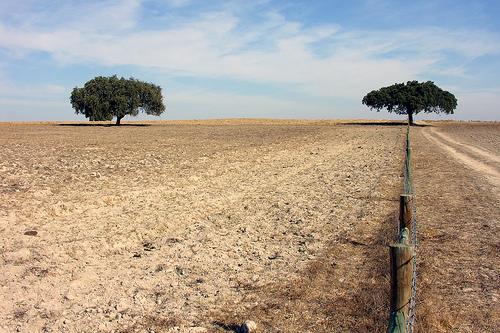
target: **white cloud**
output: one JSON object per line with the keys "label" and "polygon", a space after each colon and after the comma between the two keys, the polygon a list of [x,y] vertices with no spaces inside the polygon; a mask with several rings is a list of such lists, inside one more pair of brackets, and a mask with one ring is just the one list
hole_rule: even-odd
{"label": "white cloud", "polygon": [[[300,22],[291,21],[278,12],[271,11],[259,18],[259,24],[245,22],[240,14],[228,9],[217,12],[205,12],[193,17],[172,17],[176,24],[145,29],[140,27],[140,0],[127,0],[84,3],[77,6],[63,5],[53,13],[48,11],[34,14],[22,24],[0,23],[0,46],[20,58],[31,52],[46,52],[59,62],[66,64],[95,63],[103,65],[132,65],[151,68],[170,74],[234,79],[263,83],[285,84],[303,95],[359,99],[367,92],[376,87],[417,78],[424,73],[432,72],[464,78],[463,66],[442,64],[447,55],[451,52],[469,60],[488,54],[500,54],[499,36],[481,31],[460,30],[454,31],[438,28],[427,28],[399,31],[347,31],[336,25],[303,26]],[[262,96],[260,103],[283,109],[293,110],[296,106]],[[164,0],[171,6],[184,6],[190,2],[185,0]],[[169,96],[170,101],[188,98],[178,93]],[[204,102],[212,101],[216,105],[222,105],[209,95],[204,95]],[[240,96],[225,97],[245,103]]]}
{"label": "white cloud", "polygon": [[[63,63],[94,62],[107,65],[133,65],[158,68],[162,70],[195,75],[233,78],[265,82],[293,83],[304,87],[308,92],[326,95],[352,93],[357,94],[353,87],[364,89],[386,82],[390,83],[413,78],[440,60],[440,52],[455,52],[467,57],[476,57],[486,54],[500,52],[494,36],[479,32],[459,31],[452,32],[438,29],[424,29],[400,32],[376,31],[343,31],[337,26],[326,25],[306,28],[275,13],[270,13],[263,24],[238,31],[239,18],[228,12],[205,13],[174,28],[150,30],[122,30],[134,26],[134,15],[138,5],[137,1],[127,1],[119,5],[109,5],[101,10],[84,9],[84,17],[64,27],[40,31],[35,27],[30,26],[22,28],[0,25],[0,46],[21,54],[29,50],[47,52]],[[328,54],[318,56],[312,47],[314,43]],[[382,57],[389,52],[407,52],[404,56]],[[268,41],[267,48],[255,47],[262,41]],[[453,68],[443,68],[442,70],[454,74]]]}

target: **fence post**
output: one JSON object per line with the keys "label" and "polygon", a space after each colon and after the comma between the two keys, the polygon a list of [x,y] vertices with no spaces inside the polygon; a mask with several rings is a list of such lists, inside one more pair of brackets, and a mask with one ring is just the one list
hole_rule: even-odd
{"label": "fence post", "polygon": [[400,197],[399,220],[399,230],[400,234],[404,228],[408,228],[410,235],[412,231],[413,208],[413,195],[409,194],[401,194]]}
{"label": "fence post", "polygon": [[[406,332],[406,325],[409,314],[410,302],[412,291],[412,287],[413,267],[412,262],[414,254],[413,246],[407,244],[407,237],[402,237],[402,243],[390,245],[391,273],[391,312],[389,324],[388,333],[402,333]],[[403,233],[407,235],[408,230],[404,230]]]}
{"label": "fence post", "polygon": [[[404,168],[404,194],[400,194],[399,225],[399,240],[397,244],[390,245],[391,283],[391,299],[389,325],[387,331],[389,333],[405,333],[413,331],[412,322],[414,315],[415,296],[414,283],[416,280],[415,274],[416,264],[415,250],[416,242],[416,229],[414,229],[414,218],[413,214],[414,202],[411,166],[412,153],[410,143],[410,123],[407,128],[406,134]],[[410,246],[410,237],[412,243]]]}
{"label": "fence post", "polygon": [[406,174],[407,179],[404,180],[408,183],[407,184],[408,188],[407,187],[408,193],[412,193],[413,189],[412,177],[411,172],[412,148],[411,150],[409,131],[409,127],[408,129],[406,142],[405,161],[405,167],[407,175]]}

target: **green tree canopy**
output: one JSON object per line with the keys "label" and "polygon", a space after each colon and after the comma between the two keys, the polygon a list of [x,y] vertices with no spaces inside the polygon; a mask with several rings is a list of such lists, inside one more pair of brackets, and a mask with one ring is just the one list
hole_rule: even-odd
{"label": "green tree canopy", "polygon": [[410,125],[413,125],[413,115],[421,112],[430,113],[440,113],[453,114],[457,104],[457,100],[453,94],[447,91],[442,90],[430,81],[420,83],[417,81],[409,81],[405,83],[396,84],[371,91],[363,98],[362,103],[367,106],[378,111],[385,108],[390,112],[398,114],[407,114]]}
{"label": "green tree canopy", "polygon": [[75,87],[71,93],[70,100],[72,106],[75,110],[76,114],[82,114],[91,121],[98,121],[111,120],[116,117],[116,124],[120,125],[121,119],[127,115],[136,116],[141,110],[147,114],[158,116],[164,112],[165,108],[161,91],[161,87],[150,83],[140,81],[133,78],[127,79],[119,78],[115,75],[110,77],[99,76],[85,83],[83,88]]}

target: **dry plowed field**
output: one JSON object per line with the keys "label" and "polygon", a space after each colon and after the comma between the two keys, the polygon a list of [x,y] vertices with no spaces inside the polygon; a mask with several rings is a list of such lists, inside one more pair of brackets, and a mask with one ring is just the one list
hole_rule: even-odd
{"label": "dry plowed field", "polygon": [[[399,195],[401,191],[404,127],[388,123],[343,123],[320,121],[224,120],[220,121],[160,122],[115,127],[68,124],[0,124],[0,332],[234,332],[243,320],[255,320],[260,332],[384,332],[387,321],[389,301],[388,243],[394,240]],[[498,320],[499,207],[494,158],[498,158],[498,124],[482,136],[475,136],[476,128],[470,129],[470,138],[461,144],[473,147],[487,139],[481,154],[451,141],[464,138],[460,125],[437,124],[414,129],[415,176],[422,233],[419,290],[420,332],[473,332],[472,323],[486,332],[493,332]],[[460,160],[437,139],[479,161],[479,170]]]}

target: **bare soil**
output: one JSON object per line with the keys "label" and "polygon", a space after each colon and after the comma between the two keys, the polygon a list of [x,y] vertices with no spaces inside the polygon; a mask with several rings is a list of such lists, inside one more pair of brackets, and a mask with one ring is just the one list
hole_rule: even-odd
{"label": "bare soil", "polygon": [[[402,188],[402,152],[405,127],[390,123],[253,120],[216,120],[208,121],[133,123],[121,127],[68,124],[0,124],[0,332],[235,332],[244,320],[255,320],[260,332],[385,332],[389,298],[388,243],[394,242],[399,194]],[[457,158],[456,152],[494,169],[491,159],[473,149],[480,149],[498,159],[498,124],[431,123],[428,127],[412,128],[412,137],[420,239],[417,332],[496,332],[499,323],[499,189],[490,176]],[[460,141],[460,133],[468,133],[468,139]]]}
{"label": "bare soil", "polygon": [[[6,332],[187,332],[226,331],[231,323],[239,320],[235,311],[258,306],[259,291],[307,284],[309,277],[333,288],[323,296],[329,307],[314,306],[320,312],[296,313],[296,322],[309,322],[314,332],[333,325],[328,322],[329,311],[341,313],[342,327],[351,326],[356,310],[346,303],[364,294],[359,288],[371,288],[380,282],[382,297],[373,292],[369,297],[374,307],[360,325],[368,327],[383,327],[386,321],[386,266],[371,268],[365,252],[374,250],[386,260],[384,245],[377,238],[378,233],[387,233],[384,223],[393,211],[400,183],[400,151],[403,129],[398,126],[373,126],[339,125],[333,122],[270,121],[223,121],[154,123],[147,126],[78,126],[71,124],[2,124],[0,132],[0,232],[2,236],[0,251],[0,326]],[[278,317],[268,323],[256,317],[260,329],[289,325]],[[334,281],[321,278],[324,265],[338,271]],[[281,295],[281,305],[292,304],[294,298],[285,293]],[[316,300],[304,298],[303,302],[313,304]],[[357,281],[362,273],[369,279]]]}

